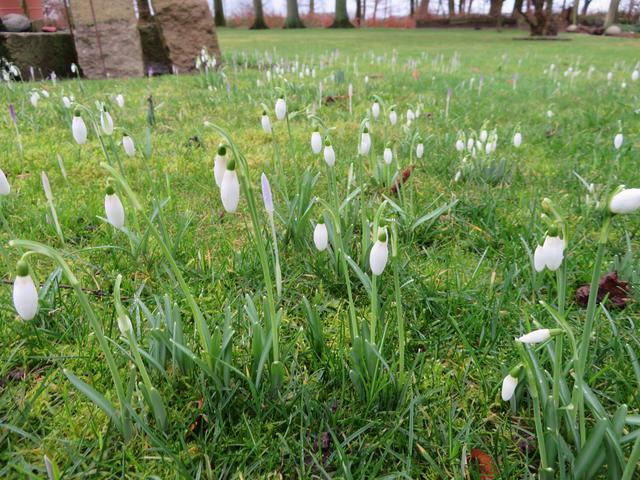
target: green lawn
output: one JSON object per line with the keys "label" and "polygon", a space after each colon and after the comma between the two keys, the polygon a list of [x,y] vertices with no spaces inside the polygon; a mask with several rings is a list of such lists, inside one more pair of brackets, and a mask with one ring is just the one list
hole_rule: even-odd
{"label": "green lawn", "polygon": [[[638,437],[640,386],[638,307],[640,214],[613,217],[607,243],[597,256],[600,227],[609,221],[608,198],[619,184],[640,187],[640,82],[630,77],[640,58],[638,40],[572,36],[568,42],[515,41],[523,32],[420,30],[316,30],[251,32],[223,28],[218,34],[225,61],[222,71],[148,79],[2,84],[0,104],[16,107],[17,131],[8,113],[2,116],[0,167],[11,185],[11,194],[0,198],[0,259],[4,273],[0,307],[0,478],[46,478],[45,454],[66,478],[462,478],[464,461],[472,478],[481,478],[476,460],[490,458],[495,478],[527,478],[540,471],[543,478],[622,478],[624,467],[634,479],[632,448]],[[17,317],[12,302],[12,285],[20,255],[38,247],[10,239],[32,240],[54,248],[80,282],[82,295],[58,262],[39,254],[27,254],[31,273],[40,285],[39,315],[26,322]],[[576,288],[588,283],[600,258],[603,274],[615,270],[631,287],[627,308],[583,309],[574,300]],[[223,142],[241,180],[240,204],[236,213],[225,213],[212,171],[218,144]],[[566,241],[563,264],[557,274],[533,270],[532,251],[560,229]],[[113,228],[103,217],[106,184],[114,187],[126,210],[125,232]],[[62,96],[73,96],[90,132],[86,144],[79,148],[71,134],[72,109],[63,107]],[[371,275],[368,252],[386,227],[389,260],[381,276]],[[332,169],[310,149],[310,136],[317,127],[337,153]],[[561,328],[563,333],[544,343],[524,348],[513,339],[537,328]],[[369,123],[373,145],[368,156],[358,156],[359,137],[375,97],[383,112]],[[501,400],[501,379],[520,363],[519,386],[511,402]],[[275,206],[274,233],[260,193],[261,172],[269,177]],[[95,133],[101,128],[95,102],[105,102],[117,128],[113,136]],[[321,217],[328,227],[330,248],[320,253],[314,246],[313,230]],[[289,121],[276,121],[274,105],[280,93],[286,96]],[[44,193],[40,173],[48,174],[60,232]],[[485,129],[489,136],[471,151],[457,152],[456,140],[478,140]],[[277,240],[283,292],[277,293],[272,234]],[[129,158],[120,146],[124,131],[135,141],[136,154]],[[260,124],[264,107],[275,135],[265,135]],[[118,318],[127,314],[133,331],[121,334]],[[396,193],[391,187],[405,171],[409,177]],[[153,97],[155,124],[149,128],[149,96]],[[394,152],[390,166],[382,161],[385,145]],[[113,292],[120,273],[122,310]],[[395,105],[399,122],[391,126],[387,115]],[[622,148],[614,149],[614,135],[624,133]],[[420,115],[406,127],[407,108]],[[542,218],[544,197],[555,205]],[[37,108],[29,102],[33,90],[40,92]],[[519,149],[511,142],[516,131],[523,135]],[[424,143],[424,157],[416,158],[416,144]],[[583,403],[572,388],[584,384]],[[124,94],[125,107],[116,106],[115,95]],[[559,347],[563,368],[553,367]],[[352,113],[346,94],[353,84]],[[270,82],[264,69],[274,63]],[[593,318],[593,332],[582,333]],[[495,152],[484,153],[494,139]]]}

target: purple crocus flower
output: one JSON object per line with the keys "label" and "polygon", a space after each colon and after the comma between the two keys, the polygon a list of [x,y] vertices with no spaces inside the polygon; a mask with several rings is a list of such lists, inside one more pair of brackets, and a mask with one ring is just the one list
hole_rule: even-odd
{"label": "purple crocus flower", "polygon": [[271,189],[267,176],[263,172],[261,177],[262,189],[263,201],[266,211],[270,214],[274,213],[274,208]]}
{"label": "purple crocus flower", "polygon": [[17,125],[17,118],[14,106],[12,105],[14,104],[9,104],[8,108],[9,112],[9,114],[14,124]]}

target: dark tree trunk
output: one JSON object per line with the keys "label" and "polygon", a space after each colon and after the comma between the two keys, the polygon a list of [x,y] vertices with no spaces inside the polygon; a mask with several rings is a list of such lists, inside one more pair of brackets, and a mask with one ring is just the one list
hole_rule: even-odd
{"label": "dark tree trunk", "polygon": [[217,27],[222,27],[226,26],[226,22],[224,14],[223,5],[223,0],[214,0],[214,22]]}
{"label": "dark tree trunk", "polygon": [[269,28],[265,22],[263,9],[262,0],[253,0],[255,16],[254,21],[250,29],[254,30],[267,29]]}
{"label": "dark tree trunk", "polygon": [[362,22],[362,0],[356,0],[356,23],[359,27],[360,26]]}
{"label": "dark tree trunk", "polygon": [[458,11],[459,15],[463,16],[465,12],[465,0],[459,0],[458,7]]}
{"label": "dark tree trunk", "polygon": [[533,13],[526,12],[528,13],[526,14],[521,11],[519,12],[528,24],[530,28],[530,32],[531,36],[542,36],[549,35],[552,18],[552,14],[553,0],[532,0],[533,7]]}
{"label": "dark tree trunk", "polygon": [[418,6],[416,17],[419,19],[426,19],[428,16],[428,12],[430,0],[421,0]]}
{"label": "dark tree trunk", "polygon": [[331,28],[354,28],[353,24],[349,21],[346,3],[346,0],[336,0],[335,5],[335,14],[334,21],[330,27]]}
{"label": "dark tree trunk", "polygon": [[300,18],[299,13],[297,0],[287,0],[287,16],[284,23],[283,28],[287,29],[302,28],[306,28]]}
{"label": "dark tree trunk", "polygon": [[523,6],[524,2],[524,0],[515,0],[514,5],[514,7],[512,13],[512,17],[516,17],[519,16]]}
{"label": "dark tree trunk", "polygon": [[315,0],[310,0],[309,3],[309,13],[310,15],[314,15],[315,13]]}
{"label": "dark tree trunk", "polygon": [[413,18],[415,14],[415,4],[414,0],[410,0],[410,17]]}
{"label": "dark tree trunk", "polygon": [[584,0],[584,1],[581,14],[586,16],[588,8],[592,0]]}
{"label": "dark tree trunk", "polygon": [[448,0],[448,14],[449,18],[453,17],[455,14],[455,0]]}

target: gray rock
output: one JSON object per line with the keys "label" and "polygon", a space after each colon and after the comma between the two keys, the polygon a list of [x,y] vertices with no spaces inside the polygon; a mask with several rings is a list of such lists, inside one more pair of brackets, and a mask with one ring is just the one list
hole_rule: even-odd
{"label": "gray rock", "polygon": [[578,26],[574,24],[567,26],[567,32],[573,33],[578,31]]}
{"label": "gray rock", "polygon": [[617,25],[612,25],[606,29],[605,34],[606,35],[618,35],[622,33],[622,32],[621,28]]}
{"label": "gray rock", "polygon": [[14,13],[3,16],[2,18],[2,22],[7,31],[12,32],[22,32],[31,31],[31,22],[26,16],[19,14],[12,14]]}

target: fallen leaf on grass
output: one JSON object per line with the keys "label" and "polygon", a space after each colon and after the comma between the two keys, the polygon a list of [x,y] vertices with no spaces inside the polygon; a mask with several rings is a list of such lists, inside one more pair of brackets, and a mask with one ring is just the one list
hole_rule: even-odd
{"label": "fallen leaf on grass", "polygon": [[[623,309],[629,300],[630,287],[627,282],[619,279],[616,271],[614,271],[601,278],[598,289],[596,303],[600,304],[607,295],[609,304],[616,308]],[[577,289],[575,297],[576,303],[582,307],[587,307],[591,287],[588,283]]]}
{"label": "fallen leaf on grass", "polygon": [[471,454],[469,458],[469,462],[477,465],[481,480],[494,480],[496,476],[491,456],[479,449],[472,449]]}
{"label": "fallen leaf on grass", "polygon": [[396,178],[391,188],[391,194],[397,194],[398,190],[410,177],[412,172],[416,166],[410,165],[403,171],[400,177]]}

